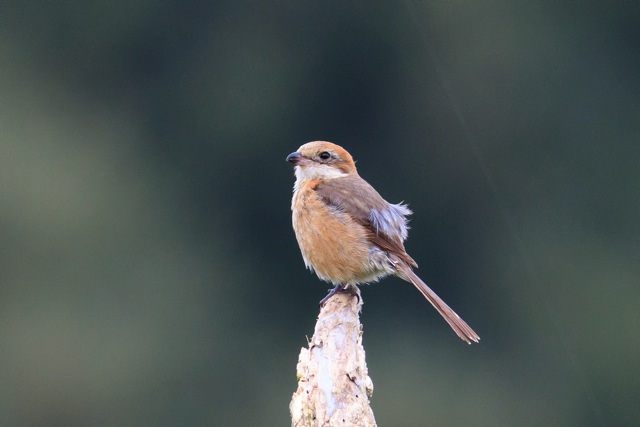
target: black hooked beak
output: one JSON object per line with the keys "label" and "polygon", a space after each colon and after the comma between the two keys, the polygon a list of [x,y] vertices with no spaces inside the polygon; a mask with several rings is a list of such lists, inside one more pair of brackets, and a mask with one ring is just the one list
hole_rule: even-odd
{"label": "black hooked beak", "polygon": [[293,152],[287,156],[286,159],[287,162],[291,162],[293,165],[297,165],[298,163],[302,161],[303,157],[300,152]]}

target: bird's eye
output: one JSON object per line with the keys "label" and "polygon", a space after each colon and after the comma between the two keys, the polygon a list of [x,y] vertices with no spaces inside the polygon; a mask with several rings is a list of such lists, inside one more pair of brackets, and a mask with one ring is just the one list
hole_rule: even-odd
{"label": "bird's eye", "polygon": [[322,160],[327,160],[331,158],[331,157],[330,153],[325,151],[325,152],[320,153],[319,156]]}

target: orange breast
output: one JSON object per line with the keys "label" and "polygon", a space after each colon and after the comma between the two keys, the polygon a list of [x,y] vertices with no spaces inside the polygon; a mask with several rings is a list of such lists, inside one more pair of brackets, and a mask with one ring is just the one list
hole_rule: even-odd
{"label": "orange breast", "polygon": [[370,245],[366,237],[365,229],[360,225],[354,222],[349,215],[326,205],[313,189],[315,183],[311,181],[299,187],[295,193],[292,204],[293,216],[293,227],[304,259],[307,266],[312,268],[321,279],[335,283],[352,284],[374,280],[379,275],[370,260]]}

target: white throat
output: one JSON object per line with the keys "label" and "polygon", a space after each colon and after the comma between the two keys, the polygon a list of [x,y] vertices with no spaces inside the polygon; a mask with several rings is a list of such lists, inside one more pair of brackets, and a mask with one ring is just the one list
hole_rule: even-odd
{"label": "white throat", "polygon": [[308,164],[303,167],[301,166],[296,166],[295,168],[296,184],[307,180],[318,179],[331,179],[345,176],[347,173],[337,168],[325,164],[317,163]]}

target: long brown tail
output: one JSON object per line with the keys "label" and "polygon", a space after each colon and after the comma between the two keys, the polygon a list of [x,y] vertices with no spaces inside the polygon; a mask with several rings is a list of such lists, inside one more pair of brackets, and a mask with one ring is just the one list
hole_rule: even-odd
{"label": "long brown tail", "polygon": [[452,310],[445,302],[416,275],[408,265],[401,261],[396,264],[398,269],[399,277],[413,284],[424,296],[442,316],[461,339],[471,345],[471,341],[478,342],[480,338],[471,327]]}

